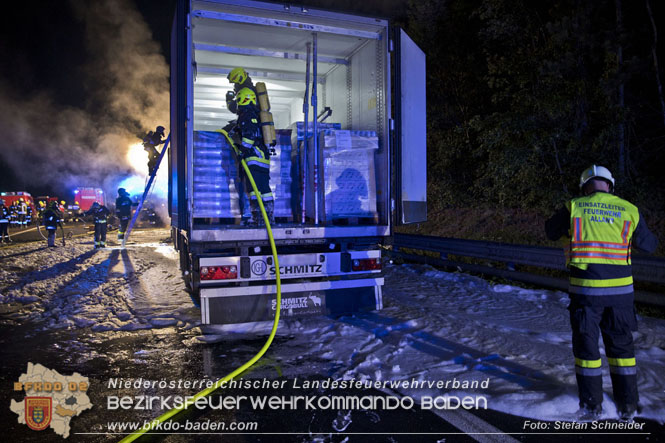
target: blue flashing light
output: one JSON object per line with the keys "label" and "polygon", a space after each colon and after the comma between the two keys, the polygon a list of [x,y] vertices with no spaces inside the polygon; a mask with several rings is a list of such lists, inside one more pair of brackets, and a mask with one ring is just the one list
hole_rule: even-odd
{"label": "blue flashing light", "polygon": [[142,177],[136,176],[130,176],[121,181],[118,185],[118,188],[124,188],[130,194],[142,194],[144,190],[145,185],[145,181]]}

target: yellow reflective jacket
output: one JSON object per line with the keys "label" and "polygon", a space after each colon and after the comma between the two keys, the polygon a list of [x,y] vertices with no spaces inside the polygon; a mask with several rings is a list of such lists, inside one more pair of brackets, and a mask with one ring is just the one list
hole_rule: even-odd
{"label": "yellow reflective jacket", "polygon": [[573,199],[570,203],[570,241],[566,256],[568,265],[591,264],[601,264],[630,265],[631,247],[631,239],[639,220],[638,208],[629,202],[609,193],[601,192],[596,192],[587,196]]}

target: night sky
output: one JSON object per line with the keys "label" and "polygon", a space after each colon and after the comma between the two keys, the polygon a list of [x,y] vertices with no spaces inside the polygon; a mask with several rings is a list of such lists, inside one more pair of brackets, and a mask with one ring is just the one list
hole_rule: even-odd
{"label": "night sky", "polygon": [[[85,81],[85,75],[82,69],[90,55],[87,50],[84,39],[84,23],[77,17],[70,1],[42,1],[35,2],[20,2],[9,8],[0,15],[0,52],[3,62],[0,66],[0,77],[3,87],[9,87],[29,95],[38,91],[49,91],[63,104],[81,106],[85,101],[85,90],[82,85]],[[130,0],[129,4],[136,8],[150,28],[155,41],[160,44],[163,54],[168,62],[169,50],[170,27],[176,0]]]}
{"label": "night sky", "polygon": [[[90,3],[82,1],[41,1],[37,2],[20,2],[5,10],[0,16],[0,56],[4,62],[0,66],[0,124],[5,134],[31,133],[29,145],[36,151],[49,149],[55,136],[62,139],[62,132],[67,132],[67,128],[57,129],[47,124],[41,124],[34,114],[39,114],[39,109],[30,113],[30,117],[12,120],[16,107],[33,99],[47,97],[50,106],[41,109],[44,115],[57,113],[64,109],[82,110],[91,117],[91,132],[95,131],[99,109],[105,106],[97,98],[107,85],[98,82],[98,77],[90,67],[91,63],[99,54],[86,42],[86,20],[81,16],[80,7]],[[38,170],[25,171],[10,160],[22,155],[17,145],[7,136],[0,142],[3,154],[0,158],[0,191],[28,190],[34,195],[49,193],[66,194],[67,190],[56,180],[35,180],[36,176],[55,174],[59,167],[36,158]],[[170,29],[175,1],[126,0],[118,2],[121,8],[136,11],[148,27],[151,39],[158,45],[157,52],[163,55],[165,62],[159,64],[168,71]],[[86,169],[86,165],[79,165],[72,168]]]}

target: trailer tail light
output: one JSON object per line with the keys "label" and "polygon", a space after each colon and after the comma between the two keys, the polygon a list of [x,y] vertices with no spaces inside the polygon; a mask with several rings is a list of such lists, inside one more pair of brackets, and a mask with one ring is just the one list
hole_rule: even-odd
{"label": "trailer tail light", "polygon": [[207,266],[201,267],[200,272],[200,278],[203,282],[203,280],[216,280],[237,279],[238,276],[237,271],[237,266],[233,265],[228,266]]}
{"label": "trailer tail light", "polygon": [[352,271],[360,271],[377,270],[381,270],[381,263],[380,258],[367,258],[365,259],[354,259],[352,262]]}

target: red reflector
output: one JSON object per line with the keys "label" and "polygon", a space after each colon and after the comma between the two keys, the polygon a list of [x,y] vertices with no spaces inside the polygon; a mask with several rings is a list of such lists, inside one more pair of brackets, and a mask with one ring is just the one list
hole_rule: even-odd
{"label": "red reflector", "polygon": [[210,266],[208,267],[202,267],[200,271],[200,276],[201,280],[216,280],[233,279],[237,279],[237,266]]}
{"label": "red reflector", "polygon": [[352,263],[352,270],[354,271],[381,270],[381,263],[380,258],[368,258],[366,259],[354,259]]}

